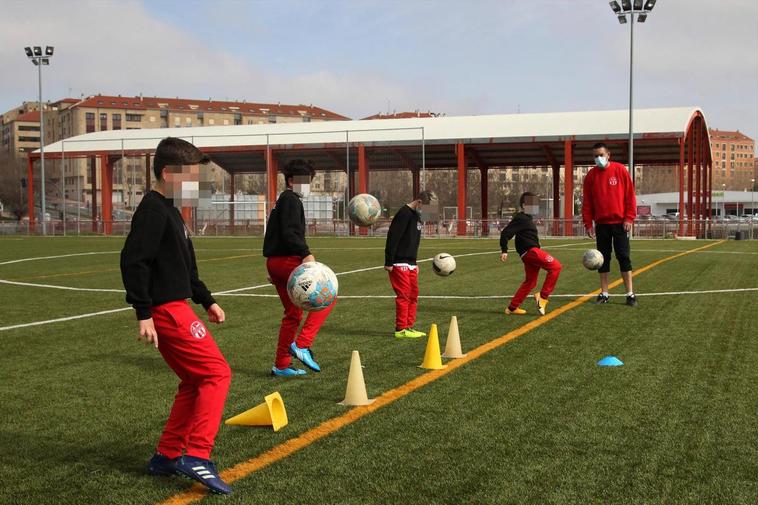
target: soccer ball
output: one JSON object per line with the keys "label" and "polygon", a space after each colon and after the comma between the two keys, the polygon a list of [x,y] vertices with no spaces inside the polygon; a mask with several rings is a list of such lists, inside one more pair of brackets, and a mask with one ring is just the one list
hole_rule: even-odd
{"label": "soccer ball", "polygon": [[456,267],[456,262],[453,256],[449,254],[445,253],[438,253],[433,259],[432,266],[434,273],[440,276],[449,276],[455,271]]}
{"label": "soccer ball", "polygon": [[336,300],[338,292],[338,281],[333,271],[327,266],[318,262],[306,262],[294,269],[288,278],[287,289],[290,300],[298,307],[307,311],[320,311],[330,306]]}
{"label": "soccer ball", "polygon": [[355,195],[349,202],[348,207],[348,214],[351,221],[356,225],[366,227],[373,225],[381,215],[381,206],[378,200],[373,196],[366,193]]}
{"label": "soccer ball", "polygon": [[604,260],[603,256],[601,252],[595,249],[589,249],[583,254],[582,262],[585,267],[590,270],[598,270],[603,264]]}

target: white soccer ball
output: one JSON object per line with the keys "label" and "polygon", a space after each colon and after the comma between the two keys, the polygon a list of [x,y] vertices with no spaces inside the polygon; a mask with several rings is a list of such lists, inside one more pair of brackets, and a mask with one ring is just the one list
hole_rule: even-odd
{"label": "white soccer ball", "polygon": [[455,271],[456,267],[456,262],[453,256],[449,254],[445,253],[438,253],[433,259],[432,266],[434,273],[440,276],[449,276]]}
{"label": "white soccer ball", "polygon": [[328,307],[336,300],[338,292],[338,280],[333,271],[327,266],[318,262],[306,262],[294,269],[288,279],[287,288],[288,294],[292,302],[301,309],[308,311],[319,311]]}
{"label": "white soccer ball", "polygon": [[584,267],[590,270],[598,270],[603,264],[604,260],[603,256],[601,252],[595,249],[590,249],[584,252],[582,260]]}
{"label": "white soccer ball", "polygon": [[366,227],[373,225],[381,215],[381,206],[378,200],[373,196],[367,193],[363,193],[355,196],[351,199],[348,205],[348,214],[351,221],[356,225]]}

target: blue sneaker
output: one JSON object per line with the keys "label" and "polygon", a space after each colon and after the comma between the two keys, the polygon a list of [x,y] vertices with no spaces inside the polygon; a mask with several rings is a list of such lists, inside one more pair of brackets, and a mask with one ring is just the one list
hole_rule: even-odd
{"label": "blue sneaker", "polygon": [[210,491],[217,494],[223,494],[227,495],[232,493],[232,488],[223,481],[220,477],[214,463],[212,461],[185,455],[176,461],[176,474],[192,480],[196,481],[209,488]]}
{"label": "blue sneaker", "polygon": [[156,452],[149,461],[147,468],[147,474],[154,476],[164,476],[175,475],[176,471],[176,464],[179,458],[174,458],[172,459],[158,452]]}
{"label": "blue sneaker", "polygon": [[319,365],[314,360],[312,351],[308,348],[300,348],[293,342],[289,348],[289,353],[303,363],[307,367],[316,372],[320,372],[321,370]]}
{"label": "blue sneaker", "polygon": [[291,367],[280,369],[275,366],[271,369],[271,376],[290,377],[295,376],[306,375],[306,371],[302,369],[296,369]]}

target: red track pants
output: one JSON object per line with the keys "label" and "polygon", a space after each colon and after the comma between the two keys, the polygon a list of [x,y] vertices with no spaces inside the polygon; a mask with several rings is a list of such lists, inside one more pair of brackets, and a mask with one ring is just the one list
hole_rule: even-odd
{"label": "red track pants", "polygon": [[310,311],[307,316],[298,336],[297,331],[302,319],[302,310],[292,303],[287,292],[287,283],[289,276],[294,269],[301,264],[301,258],[297,256],[278,256],[267,258],[267,270],[279,296],[284,309],[284,313],[281,323],[275,361],[275,366],[280,369],[289,367],[292,359],[289,353],[289,346],[294,341],[299,348],[310,348],[321,327],[335,305],[336,301],[326,308],[320,311]]}
{"label": "red track pants", "polygon": [[418,267],[411,268],[404,265],[394,265],[392,271],[389,272],[389,277],[392,287],[396,294],[396,321],[395,326],[397,331],[398,330],[414,327],[416,319],[418,291]]}
{"label": "red track pants", "polygon": [[181,456],[184,451],[188,455],[209,460],[222,416],[224,405],[231,379],[231,370],[209,331],[185,300],[166,303],[152,308],[152,316],[159,340],[159,350],[166,362],[181,380],[170,414],[156,450],[170,458]]}
{"label": "red track pants", "polygon": [[525,273],[526,277],[510,302],[509,309],[514,310],[519,307],[537,284],[540,269],[546,270],[547,274],[541,290],[540,295],[543,299],[547,299],[553,291],[561,271],[562,266],[558,260],[539,248],[534,247],[525,253],[521,258],[524,264]]}

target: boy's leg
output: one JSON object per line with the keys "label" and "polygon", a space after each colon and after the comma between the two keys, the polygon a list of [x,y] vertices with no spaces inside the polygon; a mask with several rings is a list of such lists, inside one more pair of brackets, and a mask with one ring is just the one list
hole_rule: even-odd
{"label": "boy's leg", "polygon": [[295,341],[298,348],[310,348],[312,345],[319,331],[337,302],[336,299],[331,305],[324,309],[319,311],[310,311],[307,316],[300,332]]}
{"label": "boy's leg", "polygon": [[405,267],[395,266],[389,273],[389,278],[393,289],[396,295],[395,303],[396,307],[396,317],[395,330],[402,330],[406,328],[406,323],[408,319],[408,312],[410,304],[410,282],[408,274],[409,270]]}
{"label": "boy's leg", "polygon": [[520,307],[520,306],[532,290],[536,285],[540,268],[531,264],[529,260],[531,250],[526,253],[522,259],[524,263],[525,279],[522,283],[513,297],[508,307],[508,309],[512,311]]}
{"label": "boy's leg", "polygon": [[408,304],[408,310],[406,318],[406,328],[414,328],[416,320],[417,308],[417,303],[419,291],[418,284],[418,268],[413,269],[409,269],[408,274],[409,283]]}
{"label": "boy's leg", "polygon": [[267,268],[271,279],[276,289],[284,309],[284,313],[281,322],[275,358],[275,366],[280,369],[288,368],[291,363],[291,357],[289,353],[289,346],[294,340],[302,318],[302,310],[293,304],[289,297],[287,290],[287,283],[290,273],[301,263],[298,257],[272,257],[267,260]]}
{"label": "boy's leg", "polygon": [[628,293],[633,291],[632,278],[631,274],[632,266],[630,255],[630,242],[627,232],[623,229],[623,225],[613,225],[613,246],[622,276]]}
{"label": "boy's leg", "polygon": [[599,295],[598,300],[603,294],[608,292],[608,275],[610,271],[610,265],[613,241],[611,225],[603,224],[596,224],[596,248],[602,253],[604,261],[602,266],[598,269],[600,280],[601,295]]}
{"label": "boy's leg", "polygon": [[[209,460],[222,417],[224,404],[231,380],[231,369],[218,348],[210,332],[186,302],[170,302],[161,306],[167,313],[173,323],[173,327],[165,326],[159,337],[159,348],[169,364],[176,370],[181,371],[183,390],[186,386],[187,392],[180,391],[177,395],[180,401],[174,407],[161,440],[168,451],[172,449],[169,445],[182,438],[186,441],[186,455]],[[163,445],[159,445],[159,451],[167,456],[172,456],[162,451]],[[194,402],[189,401],[194,395]]]}
{"label": "boy's leg", "polygon": [[563,266],[559,261],[543,250],[536,248],[531,250],[535,252],[531,259],[532,264],[542,269],[546,270],[547,274],[540,293],[540,297],[543,299],[548,299],[554,289]]}

